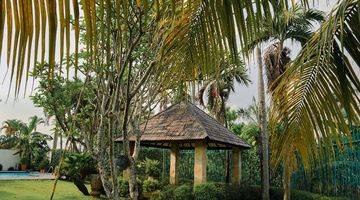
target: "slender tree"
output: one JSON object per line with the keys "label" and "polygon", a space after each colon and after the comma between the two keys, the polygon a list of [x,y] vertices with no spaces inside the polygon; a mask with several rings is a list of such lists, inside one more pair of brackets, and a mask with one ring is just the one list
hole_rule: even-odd
{"label": "slender tree", "polygon": [[265,200],[270,199],[270,196],[269,191],[270,187],[269,162],[269,148],[268,150],[269,145],[267,130],[266,108],[265,99],[265,94],[263,74],[263,67],[260,47],[256,47],[256,53],[258,68],[258,97],[259,101],[258,105],[259,115],[260,139],[261,151],[261,170],[262,176],[261,174],[262,184],[262,199]]}
{"label": "slender tree", "polygon": [[[284,42],[287,40],[291,40],[299,42],[303,46],[311,36],[313,27],[313,22],[321,22],[324,20],[324,16],[322,12],[315,9],[305,9],[299,5],[295,4],[287,10],[280,9],[282,1],[273,1],[274,7],[277,14],[269,20],[264,20],[264,24],[261,29],[258,37],[254,41],[250,43],[249,48],[252,49],[256,46],[256,55],[258,60],[259,69],[263,67],[259,65],[264,59],[267,79],[267,87],[270,93],[272,93],[276,87],[276,82],[281,75],[285,72],[287,64],[290,62],[290,49],[284,46]],[[261,141],[262,149],[269,153],[268,140],[268,135],[266,132],[267,127],[264,121],[263,123],[260,116],[260,130],[264,129],[261,133]],[[290,194],[289,179],[290,175],[284,173],[284,199],[290,199]],[[259,85],[259,89],[263,90],[259,92],[259,113],[260,115],[265,114],[263,120],[266,121],[266,116],[265,105],[260,105],[264,94],[260,94],[261,93],[265,93],[265,89]],[[270,41],[274,42],[265,51],[264,56],[262,56],[261,51],[258,45]],[[269,158],[262,152],[262,162],[268,162]],[[285,169],[284,172],[291,173],[289,169],[287,169],[290,165],[284,165]],[[263,163],[262,166],[268,168],[268,163]],[[265,170],[262,177],[268,177]],[[263,84],[263,80],[259,79],[259,84]],[[262,69],[260,75],[260,71],[258,76],[262,75]],[[289,161],[284,162],[289,164]],[[263,184],[267,184],[264,181]]]}
{"label": "slender tree", "polygon": [[[359,27],[354,25],[359,22],[358,14],[359,8],[358,0],[344,0],[336,4],[326,19],[305,44],[296,59],[287,65],[286,70],[276,84],[277,85],[272,94],[273,103],[269,120],[272,134],[272,145],[277,148],[272,148],[272,165],[276,166],[283,160],[294,157],[294,151],[307,168],[314,166],[316,160],[326,157],[333,158],[334,138],[338,145],[342,143],[338,138],[344,135],[351,135],[350,126],[359,124],[359,96],[355,93],[360,89],[359,77],[354,71],[359,66],[359,62],[351,63],[351,59],[357,60],[359,52],[353,50],[359,46],[359,34],[355,34]],[[347,116],[342,114],[345,109]],[[294,165],[298,164],[292,161]],[[347,54],[344,52],[352,52]]]}

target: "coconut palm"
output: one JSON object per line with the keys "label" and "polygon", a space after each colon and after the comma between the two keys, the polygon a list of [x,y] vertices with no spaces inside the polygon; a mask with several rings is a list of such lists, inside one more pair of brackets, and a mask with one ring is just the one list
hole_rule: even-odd
{"label": "coconut palm", "polygon": [[[272,149],[272,165],[276,166],[282,159],[292,156],[296,151],[307,168],[311,167],[314,161],[326,155],[332,155],[334,138],[339,145],[341,142],[337,138],[342,135],[350,135],[350,125],[359,125],[359,106],[360,100],[357,93],[360,88],[359,77],[356,73],[359,67],[359,60],[360,52],[356,50],[359,46],[359,5],[357,0],[343,0],[334,7],[324,22],[303,47],[299,55],[288,66],[272,95],[273,101],[269,122],[272,129],[272,145],[277,147]],[[282,128],[281,132],[277,134],[279,122]],[[342,115],[344,110],[347,116]]]}
{"label": "coconut palm", "polygon": [[[198,93],[198,99],[200,104],[208,109],[215,117],[218,121],[228,127],[226,116],[226,103],[228,100],[230,93],[235,91],[235,82],[246,85],[250,82],[249,81],[245,67],[242,63],[240,65],[235,63],[231,63],[231,61],[223,61],[220,66],[221,71],[219,77],[209,78],[208,79],[201,88]],[[225,179],[227,183],[230,181],[230,156],[229,152],[226,152],[226,166]],[[205,106],[204,98],[207,90],[207,105]]]}
{"label": "coconut palm", "polygon": [[[262,59],[266,68],[266,73],[268,84],[268,91],[273,91],[276,86],[276,80],[286,71],[286,66],[290,61],[290,49],[284,46],[284,42],[287,40],[299,41],[303,46],[311,36],[313,27],[313,22],[320,22],[324,20],[324,16],[322,12],[315,9],[304,9],[301,5],[296,4],[286,10],[281,8],[282,1],[273,1],[275,11],[277,14],[270,20],[264,20],[264,23],[257,37],[249,45],[249,50],[253,50],[256,46],[256,55],[258,60],[259,80],[259,116],[261,143],[262,146],[260,155],[261,155],[262,170],[263,192],[268,191],[269,186],[268,157],[268,136],[267,132],[265,102],[263,74],[263,70]],[[265,51],[263,58],[262,58],[260,46],[261,44],[269,41],[274,42]],[[284,198],[289,199],[289,193],[285,192]],[[285,191],[289,191],[290,187],[286,187]],[[284,185],[288,185],[286,181],[284,181]]]}
{"label": "coconut palm", "polygon": [[[241,65],[235,64],[230,61],[223,61],[220,66],[221,71],[219,77],[212,77],[211,79],[209,76],[201,88],[198,93],[198,98],[200,105],[204,106],[211,112],[220,123],[226,125],[225,113],[226,103],[229,97],[230,93],[235,91],[235,82],[246,85],[250,82],[243,62]],[[207,93],[207,105],[205,106],[205,103],[204,98]]]}
{"label": "coconut palm", "polygon": [[12,147],[17,149],[17,154],[19,154],[22,159],[25,160],[28,167],[31,167],[32,159],[37,151],[48,151],[49,149],[47,141],[52,139],[50,136],[37,131],[36,130],[38,125],[44,122],[42,119],[36,116],[32,116],[29,120],[28,124],[25,123],[19,120],[9,120],[5,121],[2,128],[5,132],[8,139],[7,141],[3,141],[5,146],[8,142],[12,141],[14,146]]}
{"label": "coconut palm", "polygon": [[258,36],[250,44],[248,48],[252,50],[259,45],[269,42],[271,43],[265,51],[262,59],[266,68],[266,73],[269,91],[273,91],[276,86],[274,83],[286,70],[286,65],[291,61],[289,56],[291,51],[288,47],[284,47],[284,42],[288,40],[299,42],[303,46],[304,46],[313,33],[314,23],[321,23],[324,19],[324,12],[314,9],[306,9],[300,5],[296,4],[287,10],[279,9],[281,1],[274,1],[277,15],[276,15],[270,20],[264,20],[264,22]]}
{"label": "coconut palm", "polygon": [[[1,0],[0,5],[0,38],[3,38],[4,23],[7,22],[7,34],[15,37],[7,37],[7,59],[11,73],[10,75],[15,81],[15,89],[17,93],[22,82],[21,77],[31,69],[30,57],[37,59],[37,54],[31,55],[41,47],[41,60],[43,62],[46,48],[49,58],[49,81],[54,73],[56,45],[60,44],[60,61],[65,51],[67,69],[71,60],[70,51],[70,23],[74,30],[75,40],[74,69],[78,66],[77,56],[80,27],[80,14],[84,16],[86,35],[85,39],[92,66],[98,66],[98,61],[107,61],[106,66],[126,69],[130,57],[126,57],[128,49],[132,50],[138,40],[128,40],[129,32],[127,24],[146,13],[146,23],[151,22],[150,29],[132,29],[131,33],[155,30],[157,34],[153,38],[159,39],[152,43],[159,58],[166,58],[160,62],[167,66],[173,66],[174,74],[177,70],[193,68],[206,69],[217,66],[217,61],[229,52],[236,54],[239,40],[242,47],[261,33],[260,29],[263,16],[269,21],[272,15],[277,15],[276,6],[270,6],[274,1],[263,0],[225,1],[220,0],[210,1],[205,0],[183,1],[148,1],[144,0],[134,1],[81,1],[82,7],[77,0],[52,1],[48,0],[26,1]],[[358,21],[354,17],[358,12],[358,0],[341,0],[331,14],[326,22],[310,40],[296,60],[284,74],[278,90],[274,90],[273,100],[276,102],[283,98],[285,88],[288,98],[281,108],[272,108],[270,124],[284,122],[284,130],[289,133],[280,140],[280,145],[275,145],[280,158],[284,157],[283,144],[291,144],[296,134],[298,143],[304,138],[311,141],[301,143],[301,148],[297,147],[304,159],[313,158],[312,154],[319,138],[329,136],[328,129],[334,130],[340,126],[341,134],[348,133],[348,122],[357,123],[360,112],[358,108],[359,99],[355,92],[360,88],[358,78],[354,72],[354,64],[349,64],[348,59],[358,63]],[[97,59],[100,51],[103,55],[123,48],[127,51],[121,52],[116,56]],[[124,36],[114,42],[110,42],[114,33]],[[349,117],[346,121],[340,111],[344,107]],[[288,9],[287,1],[281,1],[281,9]],[[302,0],[303,5],[308,5],[309,0]],[[70,20],[70,13],[74,13],[74,20]],[[100,41],[107,41],[109,45],[102,45]],[[350,54],[344,54],[341,49],[347,50]],[[170,51],[171,55],[161,57]],[[2,50],[2,40],[0,40],[0,50]],[[336,98],[328,96],[331,92]],[[329,100],[320,102],[324,97]],[[115,23],[117,28],[109,26]],[[150,69],[145,77],[152,73]],[[151,66],[159,63],[154,62]],[[35,47],[34,52],[31,47]]]}

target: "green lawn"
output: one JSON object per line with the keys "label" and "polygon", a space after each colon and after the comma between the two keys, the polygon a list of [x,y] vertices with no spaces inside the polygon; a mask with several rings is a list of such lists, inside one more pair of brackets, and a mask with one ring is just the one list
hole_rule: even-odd
{"label": "green lawn", "polygon": [[[12,180],[10,181],[0,181],[0,199],[13,200],[11,199],[22,200],[46,200],[50,199],[53,183],[53,181],[49,180]],[[59,200],[90,200],[90,199],[94,200],[94,198],[84,196],[76,187],[73,183],[64,181],[59,181],[57,185],[56,193],[55,194],[54,199]]]}

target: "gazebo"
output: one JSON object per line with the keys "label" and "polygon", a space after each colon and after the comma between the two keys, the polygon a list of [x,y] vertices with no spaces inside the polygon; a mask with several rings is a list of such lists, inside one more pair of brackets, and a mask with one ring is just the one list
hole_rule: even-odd
{"label": "gazebo", "polygon": [[[141,146],[163,148],[170,149],[170,184],[176,185],[179,179],[178,175],[179,151],[183,149],[195,149],[194,164],[194,184],[206,183],[206,168],[207,162],[206,149],[215,149],[232,150],[232,168],[233,173],[231,177],[232,184],[239,185],[241,180],[241,151],[250,148],[250,145],[245,142],[195,105],[188,101],[182,101],[171,106],[149,119],[147,123],[140,126],[143,132],[140,140]],[[130,136],[130,142],[134,144],[135,136]],[[122,143],[122,137],[115,140]]]}

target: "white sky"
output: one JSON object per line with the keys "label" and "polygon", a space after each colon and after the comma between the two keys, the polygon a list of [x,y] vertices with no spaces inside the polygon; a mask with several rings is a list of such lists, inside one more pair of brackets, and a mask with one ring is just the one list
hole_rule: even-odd
{"label": "white sky", "polygon": [[[9,86],[9,74],[5,79],[4,83],[2,83],[5,76],[7,70],[6,59],[6,34],[3,39],[3,51],[1,52],[0,75],[0,126],[6,119],[18,119],[23,121],[27,121],[29,117],[36,115],[44,118],[44,115],[41,108],[35,108],[28,96],[31,90],[32,79],[30,78],[27,90],[28,91],[26,97],[23,98],[24,88],[23,86],[20,91],[21,97],[16,101],[14,101],[13,90],[12,88],[10,99],[6,102]],[[229,105],[234,108],[245,107],[252,103],[252,98],[257,96],[257,75],[258,71],[253,58],[252,57],[247,65],[249,69],[249,75],[252,82],[248,87],[241,85],[237,84],[235,88],[235,93],[230,94]],[[334,5],[335,0],[319,0],[319,3],[315,3],[315,7],[319,9],[324,11],[328,11],[332,4]],[[292,57],[296,56],[299,50],[299,46],[295,44],[293,46],[290,42],[285,44],[292,49]],[[51,125],[42,125],[38,127],[39,131],[46,133],[50,133]],[[268,46],[266,44],[262,47],[266,48]],[[57,44],[57,49],[59,46]],[[36,81],[35,86],[36,88]],[[6,30],[6,24],[5,27]]]}

